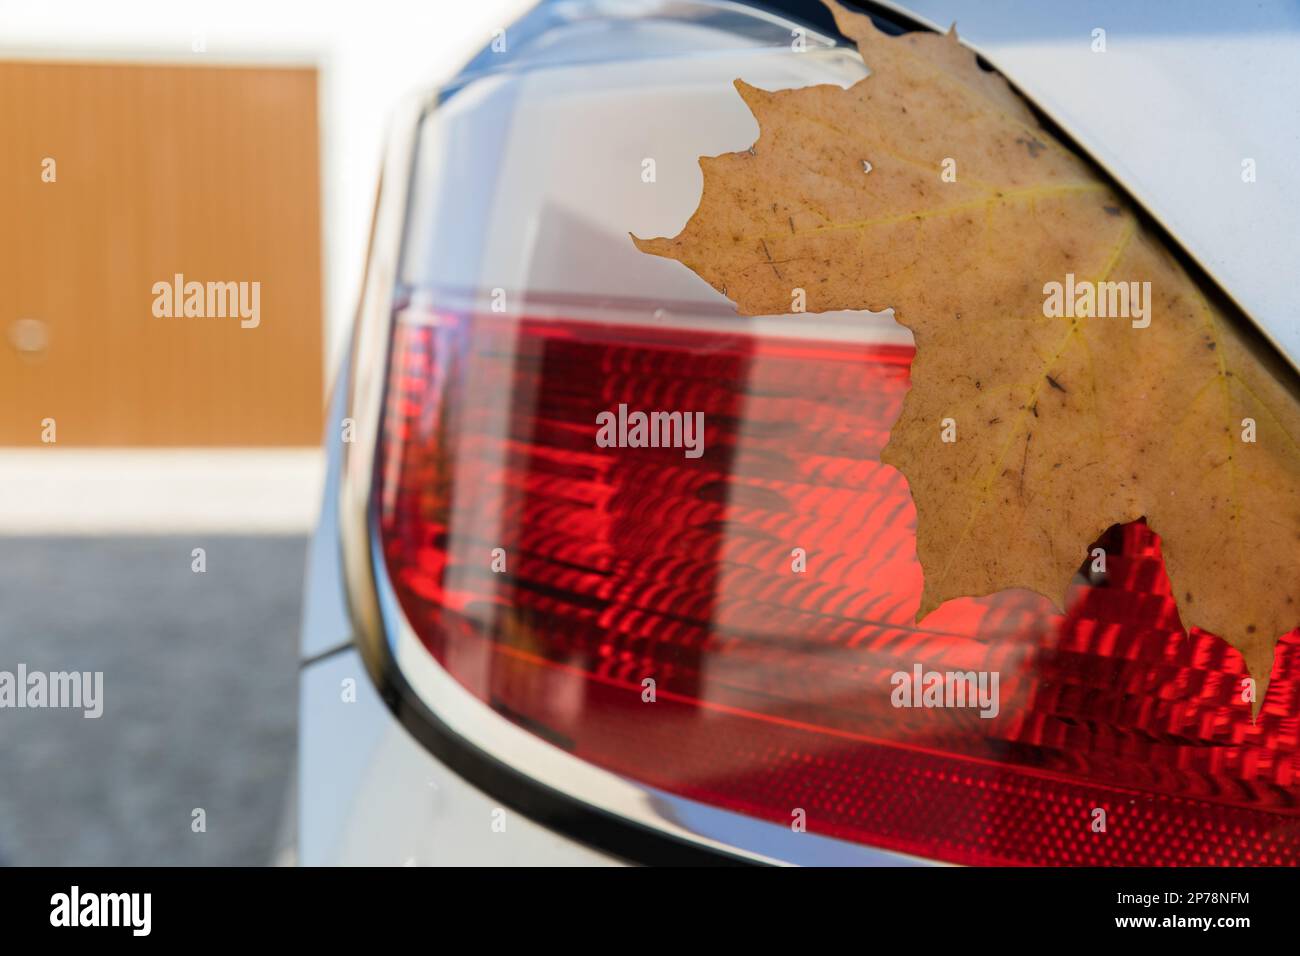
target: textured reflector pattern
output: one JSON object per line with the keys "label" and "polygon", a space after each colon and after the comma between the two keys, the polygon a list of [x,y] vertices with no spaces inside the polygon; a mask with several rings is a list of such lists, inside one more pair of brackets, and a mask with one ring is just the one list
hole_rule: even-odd
{"label": "textured reflector pattern", "polygon": [[[407,621],[432,655],[467,689],[523,728],[591,763],[672,793],[788,826],[802,809],[810,832],[940,860],[971,864],[1130,865],[1296,864],[1300,859],[1296,632],[1282,638],[1264,711],[1252,725],[1240,655],[1209,633],[1182,631],[1155,535],[1138,522],[1104,536],[1105,570],[1083,563],[1064,615],[1027,591],[949,602],[919,625],[914,620],[922,583],[914,548],[915,515],[904,477],[878,460],[907,386],[910,348],[667,328],[406,310],[395,324],[377,494],[386,567]],[[704,414],[703,453],[691,458],[682,447],[598,447],[596,416],[620,407]],[[895,706],[917,672],[947,706]],[[997,676],[996,707],[963,700],[964,675],[989,682]]]}

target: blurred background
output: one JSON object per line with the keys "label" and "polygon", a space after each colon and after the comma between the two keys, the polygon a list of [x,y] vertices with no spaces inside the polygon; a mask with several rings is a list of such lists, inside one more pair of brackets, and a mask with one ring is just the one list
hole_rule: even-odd
{"label": "blurred background", "polygon": [[[0,244],[0,671],[103,671],[104,714],[94,721],[77,710],[0,710],[0,861],[9,864],[254,864],[274,861],[290,836],[282,827],[295,754],[297,625],[307,536],[319,506],[324,398],[340,358],[361,276],[385,121],[400,94],[448,77],[530,4],[526,0],[312,3],[51,0],[38,4],[0,0],[0,201],[7,223]],[[239,317],[157,317],[154,285],[187,281],[260,283],[259,322],[246,328]],[[205,810],[206,833],[191,829],[197,808]]]}

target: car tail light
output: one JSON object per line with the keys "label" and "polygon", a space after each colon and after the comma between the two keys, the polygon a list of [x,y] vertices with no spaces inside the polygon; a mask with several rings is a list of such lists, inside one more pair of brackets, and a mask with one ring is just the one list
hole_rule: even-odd
{"label": "car tail light", "polygon": [[[1027,591],[952,601],[917,625],[921,572],[914,551],[915,516],[906,481],[878,458],[909,382],[910,346],[763,333],[747,322],[642,321],[575,319],[551,311],[518,317],[438,307],[427,295],[401,302],[395,317],[375,494],[383,561],[402,612],[425,649],[466,689],[520,727],[596,766],[681,797],[825,836],[958,864],[1300,864],[1297,693],[1299,633],[1281,639],[1268,697],[1256,722],[1241,694],[1243,659],[1213,634],[1182,631],[1155,535],[1140,523],[1113,528],[1105,536],[1106,572],[1081,569],[1063,615]],[[703,454],[691,459],[682,448],[598,447],[596,416],[619,408],[703,412]],[[996,672],[1000,682],[996,717],[970,707],[895,707],[893,676],[921,672]]]}
{"label": "car tail light", "polygon": [[[746,318],[680,265],[636,253],[626,234],[671,235],[699,201],[699,156],[748,147],[757,128],[730,85],[737,75],[764,88],[857,81],[863,62],[814,30],[792,51],[792,22],[750,7],[710,0],[648,0],[640,5],[542,4],[511,30],[510,55],[483,54],[449,87],[412,102],[389,147],[351,369],[351,409],[358,437],[341,471],[340,524],[352,612],[363,656],[400,713],[433,750],[504,801],[503,776],[561,830],[619,853],[592,832],[613,820],[620,840],[765,860],[898,862],[889,852],[963,864],[1300,864],[1296,632],[1281,639],[1264,709],[1252,723],[1241,656],[1213,635],[1181,629],[1155,535],[1139,522],[1106,532],[1104,571],[1084,561],[1063,614],[1023,590],[949,602],[917,624],[922,575],[915,556],[915,515],[905,479],[878,460],[908,385],[912,339],[888,318],[864,314]],[[702,454],[680,447],[603,447],[597,417],[621,408],[703,416]],[[996,707],[901,707],[895,693],[917,672],[998,680]]]}

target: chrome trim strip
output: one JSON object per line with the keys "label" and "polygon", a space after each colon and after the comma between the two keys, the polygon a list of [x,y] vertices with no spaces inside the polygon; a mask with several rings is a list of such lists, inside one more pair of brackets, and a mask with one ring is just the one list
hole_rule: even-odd
{"label": "chrome trim strip", "polygon": [[376,683],[383,677],[377,669],[384,637],[369,548],[370,498],[375,467],[389,344],[388,318],[391,314],[418,124],[431,99],[426,94],[408,97],[395,109],[386,144],[369,250],[351,351],[347,416],[354,421],[353,442],[345,445],[339,482],[338,521],[344,580],[357,643]]}

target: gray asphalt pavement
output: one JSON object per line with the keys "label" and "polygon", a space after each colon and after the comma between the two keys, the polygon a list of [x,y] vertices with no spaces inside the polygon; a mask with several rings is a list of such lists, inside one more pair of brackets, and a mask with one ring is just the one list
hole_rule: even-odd
{"label": "gray asphalt pavement", "polygon": [[[261,864],[273,857],[295,756],[297,630],[306,540],[300,536],[231,537],[191,534],[160,538],[0,538],[0,670],[103,671],[104,714],[89,720],[78,710],[0,708],[0,859],[7,863],[56,865]],[[191,570],[191,551],[206,548],[206,572]],[[193,832],[194,809],[205,811],[207,832]]]}

